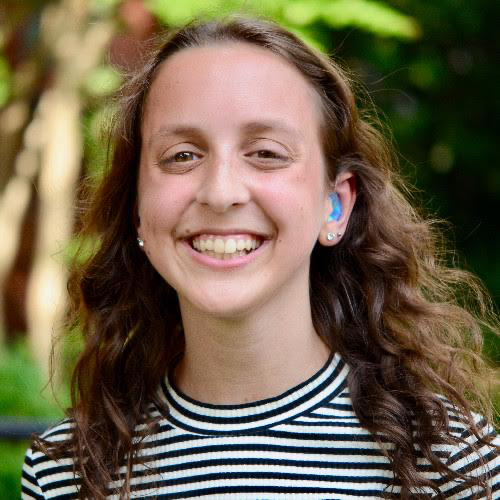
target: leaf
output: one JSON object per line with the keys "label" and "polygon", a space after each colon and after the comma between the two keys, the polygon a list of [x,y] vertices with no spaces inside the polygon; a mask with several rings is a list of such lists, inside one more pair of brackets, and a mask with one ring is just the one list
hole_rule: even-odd
{"label": "leaf", "polygon": [[194,17],[201,14],[209,14],[215,11],[219,11],[222,4],[222,0],[184,0],[180,1],[170,0],[145,0],[145,6],[163,23],[169,25],[178,25],[186,23]]}
{"label": "leaf", "polygon": [[101,97],[109,95],[116,91],[122,83],[122,77],[115,69],[108,65],[100,66],[92,70],[86,77],[82,85],[89,95],[96,97]]}
{"label": "leaf", "polygon": [[309,25],[320,19],[329,2],[325,1],[309,1],[301,0],[299,1],[291,2],[284,8],[284,18],[290,22],[298,26],[304,26]]}
{"label": "leaf", "polygon": [[382,2],[373,0],[318,0],[314,1],[298,0],[289,4],[284,11],[285,18],[297,25],[305,26],[321,20],[334,29],[340,29],[348,27],[357,27],[381,36],[391,36],[402,39],[417,39],[420,35],[420,28],[417,22],[409,16],[403,14]]}
{"label": "leaf", "polygon": [[200,16],[211,18],[237,13],[260,16],[265,16],[277,19],[281,16],[284,7],[288,4],[288,0],[275,0],[271,2],[264,0],[185,0],[181,2],[177,2],[173,0],[146,0],[145,5],[157,18],[163,24],[174,26],[181,25],[189,21],[195,17]]}

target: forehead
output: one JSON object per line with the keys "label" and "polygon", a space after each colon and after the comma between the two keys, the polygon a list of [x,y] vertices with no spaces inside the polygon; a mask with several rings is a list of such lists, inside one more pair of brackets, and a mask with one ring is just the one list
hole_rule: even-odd
{"label": "forehead", "polygon": [[312,86],[294,66],[283,58],[267,49],[241,42],[231,43],[184,49],[174,54],[161,64],[146,101],[143,129],[155,129],[168,119],[190,121],[194,115],[202,127],[204,121],[225,120],[231,125],[240,120],[250,121],[284,119],[314,133],[318,133],[321,113],[320,98]]}

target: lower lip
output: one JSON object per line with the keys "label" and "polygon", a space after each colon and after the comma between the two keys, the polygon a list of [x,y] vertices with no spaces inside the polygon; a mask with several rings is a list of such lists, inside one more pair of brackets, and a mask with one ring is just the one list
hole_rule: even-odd
{"label": "lower lip", "polygon": [[226,270],[227,269],[232,269],[246,266],[258,257],[264,248],[269,244],[269,240],[267,240],[262,242],[260,246],[247,255],[245,256],[232,257],[231,259],[225,260],[218,259],[196,251],[192,247],[188,241],[183,241],[182,243],[186,249],[188,254],[197,262],[207,267],[214,269]]}

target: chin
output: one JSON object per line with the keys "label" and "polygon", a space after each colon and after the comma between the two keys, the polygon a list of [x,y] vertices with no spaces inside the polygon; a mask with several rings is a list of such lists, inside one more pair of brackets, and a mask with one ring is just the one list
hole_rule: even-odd
{"label": "chin", "polygon": [[196,309],[206,315],[222,319],[237,319],[247,315],[258,309],[257,300],[252,300],[248,297],[238,297],[234,294],[231,295],[219,295],[215,300],[215,297],[205,297],[201,300],[185,300],[191,305],[188,307]]}
{"label": "chin", "polygon": [[199,309],[203,311],[206,314],[215,318],[226,319],[237,319],[243,317],[251,312],[254,309],[247,304],[234,303],[228,304],[208,304],[200,305]]}

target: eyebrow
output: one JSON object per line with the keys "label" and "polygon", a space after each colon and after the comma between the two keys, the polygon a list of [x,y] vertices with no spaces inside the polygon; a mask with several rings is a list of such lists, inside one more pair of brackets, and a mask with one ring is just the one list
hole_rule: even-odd
{"label": "eyebrow", "polygon": [[[260,121],[253,121],[247,122],[241,127],[241,131],[244,133],[256,134],[254,133],[278,132],[286,134],[292,137],[297,141],[301,139],[302,135],[298,130],[288,125],[284,122],[279,120],[264,120]],[[157,132],[153,134],[147,144],[150,146],[159,139],[167,137],[176,137],[190,135],[203,135],[203,131],[198,127],[190,125],[166,125],[159,128]]]}

